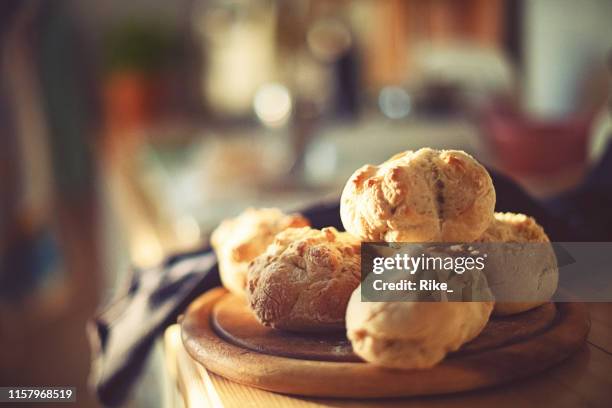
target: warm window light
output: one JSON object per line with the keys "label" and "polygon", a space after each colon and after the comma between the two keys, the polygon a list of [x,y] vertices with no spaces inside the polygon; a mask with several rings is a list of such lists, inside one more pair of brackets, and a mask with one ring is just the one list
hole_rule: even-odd
{"label": "warm window light", "polygon": [[257,116],[265,125],[272,127],[278,127],[284,125],[287,121],[291,113],[292,107],[292,102],[290,94],[287,88],[281,84],[273,83],[262,85],[257,91],[254,100],[254,109]]}

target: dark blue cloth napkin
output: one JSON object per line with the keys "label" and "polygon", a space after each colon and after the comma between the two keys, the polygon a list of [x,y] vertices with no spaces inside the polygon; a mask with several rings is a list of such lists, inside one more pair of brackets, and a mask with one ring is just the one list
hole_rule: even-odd
{"label": "dark blue cloth napkin", "polygon": [[[206,246],[200,250],[171,257],[158,267],[145,270],[135,270],[121,295],[107,308],[93,319],[90,328],[90,336],[94,349],[94,361],[92,378],[99,400],[107,406],[117,406],[123,402],[143,367],[154,340],[168,326],[176,321],[177,317],[193,299],[202,293],[220,284],[216,258],[210,247]],[[612,239],[612,185],[612,152],[608,151],[599,166],[593,170],[584,185],[572,192],[545,203],[537,202],[506,177],[491,172],[497,194],[497,211],[521,212],[534,216],[545,229],[553,241],[606,241]],[[301,211],[311,222],[314,227],[334,226],[342,230],[337,201],[318,205]]]}

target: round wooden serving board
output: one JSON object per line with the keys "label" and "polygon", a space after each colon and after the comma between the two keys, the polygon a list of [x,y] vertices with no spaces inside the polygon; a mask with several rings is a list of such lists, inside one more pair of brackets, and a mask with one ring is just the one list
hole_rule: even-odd
{"label": "round wooden serving board", "polygon": [[194,301],[181,319],[183,343],[191,356],[211,371],[236,382],[266,390],[290,394],[325,397],[366,398],[395,397],[451,393],[496,385],[537,373],[563,360],[584,343],[590,324],[587,312],[581,304],[575,303],[548,304],[522,314],[500,318],[493,318],[479,336],[433,368],[420,370],[394,370],[381,368],[361,361],[352,351],[350,344],[343,334],[309,335],[278,331],[259,325],[242,300],[218,287],[206,293]]}

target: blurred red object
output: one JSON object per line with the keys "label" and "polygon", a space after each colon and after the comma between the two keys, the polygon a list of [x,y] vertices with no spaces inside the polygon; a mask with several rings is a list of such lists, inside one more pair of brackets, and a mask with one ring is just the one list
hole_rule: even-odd
{"label": "blurred red object", "polygon": [[533,118],[510,108],[497,108],[487,111],[483,123],[484,135],[495,158],[498,167],[511,174],[520,175],[539,175],[559,172],[568,168],[584,165],[587,158],[587,145],[590,127],[593,119],[593,114],[583,114],[556,120],[547,120]]}
{"label": "blurred red object", "polygon": [[104,101],[107,126],[112,131],[122,131],[138,129],[144,127],[156,118],[160,110],[161,100],[163,100],[163,89],[160,78],[150,77],[138,72],[118,71],[107,78],[104,85]]}

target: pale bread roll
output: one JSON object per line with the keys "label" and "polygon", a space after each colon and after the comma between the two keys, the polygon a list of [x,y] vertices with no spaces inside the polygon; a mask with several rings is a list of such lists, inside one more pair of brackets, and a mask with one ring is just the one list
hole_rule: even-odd
{"label": "pale bread roll", "polygon": [[495,202],[495,191],[490,177],[485,168],[465,152],[453,150],[436,150],[425,148],[419,150],[400,153],[378,166],[366,165],[357,170],[349,179],[342,193],[340,211],[343,224],[346,230],[365,241],[408,242],[471,242],[480,237],[492,221]]}
{"label": "pale bread roll", "polygon": [[508,243],[508,245],[491,245],[489,257],[484,271],[494,296],[503,299],[518,299],[514,302],[502,301],[496,302],[493,315],[508,315],[524,312],[548,302],[555,292],[557,288],[559,276],[555,255],[549,239],[541,226],[533,218],[523,214],[507,213],[495,213],[495,220],[478,241],[484,243]]}
{"label": "pale bread roll", "polygon": [[249,208],[237,217],[225,220],[213,231],[211,238],[211,243],[217,255],[220,275],[223,286],[233,293],[243,296],[245,291],[247,271],[250,262],[265,251],[269,244],[272,243],[276,234],[288,228],[308,226],[308,220],[299,214],[284,214],[281,210],[274,208],[265,208],[259,209]]}
{"label": "pale bread roll", "polygon": [[366,361],[384,367],[406,369],[430,368],[440,362],[450,352],[456,351],[464,344],[475,338],[486,326],[493,307],[493,302],[362,302],[359,287],[353,293],[349,302],[346,315],[347,335],[352,345],[354,352]]}

